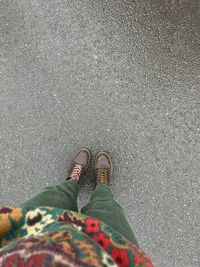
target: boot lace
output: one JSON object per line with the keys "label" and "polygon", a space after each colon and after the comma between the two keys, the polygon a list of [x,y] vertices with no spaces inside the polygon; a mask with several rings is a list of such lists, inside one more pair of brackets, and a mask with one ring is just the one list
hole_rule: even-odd
{"label": "boot lace", "polygon": [[97,169],[97,183],[98,183],[108,184],[109,180],[108,182],[108,170],[106,169]]}
{"label": "boot lace", "polygon": [[75,164],[75,165],[69,177],[71,179],[77,180],[78,181],[81,175],[81,174],[83,167],[80,165],[79,164]]}

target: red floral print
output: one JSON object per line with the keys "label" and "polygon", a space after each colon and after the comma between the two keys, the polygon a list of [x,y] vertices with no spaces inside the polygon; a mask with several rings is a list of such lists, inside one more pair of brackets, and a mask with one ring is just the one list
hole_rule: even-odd
{"label": "red floral print", "polygon": [[128,252],[124,249],[120,249],[122,250],[115,248],[111,251],[111,255],[114,260],[117,264],[117,265],[121,267],[125,267],[129,266],[130,262],[130,259],[128,257]]}
{"label": "red floral print", "polygon": [[[108,266],[115,264],[119,267],[127,267],[131,266],[140,267],[153,267],[151,260],[142,250],[119,234],[117,231],[112,231],[111,226],[108,226],[96,218],[93,218],[70,211],[59,209],[44,207],[36,208],[32,207],[26,208],[16,208],[0,207],[0,215],[2,227],[0,229],[1,243],[2,247],[7,246],[2,250],[0,250],[0,266],[11,267],[18,266],[22,267],[45,266],[60,265],[62,261],[66,265],[80,266],[84,265],[97,266],[103,265]],[[28,226],[26,216],[30,211],[34,215],[39,212],[42,216],[40,224],[43,228],[36,228],[34,236],[28,235],[28,231],[32,231],[32,225]],[[48,216],[53,219],[46,221]],[[55,257],[56,254],[60,257]]]}
{"label": "red floral print", "polygon": [[129,247],[131,250],[134,256],[134,260],[137,265],[140,264],[142,264],[142,266],[149,267],[154,267],[154,265],[151,260],[149,256],[142,251],[142,250],[138,248],[128,240],[126,240],[129,245]]}
{"label": "red floral print", "polygon": [[106,236],[104,233],[101,233],[97,235],[93,237],[92,237],[95,242],[96,242],[104,248],[104,249],[108,248],[111,244],[110,240]]}
{"label": "red floral print", "polygon": [[28,260],[25,258],[21,257],[18,255],[16,255],[8,256],[4,264],[5,267],[10,267],[14,266],[27,267],[42,266],[42,262],[43,264],[47,258],[47,256],[45,255],[39,254],[41,255],[35,255],[31,256]]}
{"label": "red floral print", "polygon": [[143,261],[141,257],[137,256],[135,256],[134,260],[136,264],[141,264]]}
{"label": "red floral print", "polygon": [[86,219],[86,232],[90,233],[94,232],[95,233],[99,231],[99,225],[100,221],[94,218],[90,218],[90,217]]}

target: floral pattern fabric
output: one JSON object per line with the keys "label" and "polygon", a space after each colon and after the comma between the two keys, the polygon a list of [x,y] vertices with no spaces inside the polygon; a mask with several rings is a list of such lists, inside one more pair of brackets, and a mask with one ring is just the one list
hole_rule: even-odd
{"label": "floral pattern fabric", "polygon": [[101,266],[126,267],[130,266],[139,267],[152,267],[153,265],[150,259],[142,250],[138,248],[110,226],[105,224],[97,219],[83,215],[79,213],[64,210],[56,208],[45,207],[33,208],[18,208],[0,207],[0,266],[12,267],[19,266],[26,267],[43,266]]}

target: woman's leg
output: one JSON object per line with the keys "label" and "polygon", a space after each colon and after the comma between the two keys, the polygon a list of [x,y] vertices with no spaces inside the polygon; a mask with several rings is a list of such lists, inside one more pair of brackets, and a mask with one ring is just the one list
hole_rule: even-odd
{"label": "woman's leg", "polygon": [[76,211],[78,211],[77,202],[77,198],[79,190],[79,186],[76,180],[68,180],[66,181],[54,186],[46,187],[40,192],[35,195],[20,205],[22,207],[34,207],[43,206],[54,207],[71,210]]}
{"label": "woman's leg", "polygon": [[138,245],[137,241],[129,224],[126,218],[123,210],[121,206],[115,201],[113,197],[110,189],[108,185],[104,184],[97,184],[97,185],[94,191],[91,196],[90,202],[82,209],[82,213],[88,216],[94,217],[99,219],[105,223],[111,226],[117,230],[129,240],[138,246]]}
{"label": "woman's leg", "polygon": [[109,187],[110,176],[112,175],[113,167],[112,161],[110,156],[107,152],[103,151],[97,155],[95,164],[96,174],[96,181],[97,185],[92,195],[89,203],[82,209],[82,213],[92,217],[96,217],[117,230],[128,239],[137,245],[138,245],[136,239],[130,226],[125,216],[124,212],[122,208],[114,199],[112,195],[111,191]]}
{"label": "woman's leg", "polygon": [[89,165],[90,161],[90,152],[86,149],[80,149],[74,156],[71,161],[69,168],[68,177],[66,181],[58,185],[44,188],[43,190],[23,203],[22,202],[21,207],[43,206],[54,207],[76,211],[78,211],[77,202],[77,198],[79,190],[79,184],[85,173]]}

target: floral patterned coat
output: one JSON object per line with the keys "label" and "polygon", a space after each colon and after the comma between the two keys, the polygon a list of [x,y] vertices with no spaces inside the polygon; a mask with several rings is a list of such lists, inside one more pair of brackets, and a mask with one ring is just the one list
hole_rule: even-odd
{"label": "floral patterned coat", "polygon": [[105,266],[122,267],[130,266],[139,267],[152,267],[153,265],[150,259],[142,250],[138,248],[129,241],[114,229],[95,218],[90,217],[77,213],[56,208],[43,207],[37,208],[18,208],[0,207],[0,266],[11,267],[20,266],[24,267],[47,266],[88,266],[86,267],[98,266],[107,267]]}

